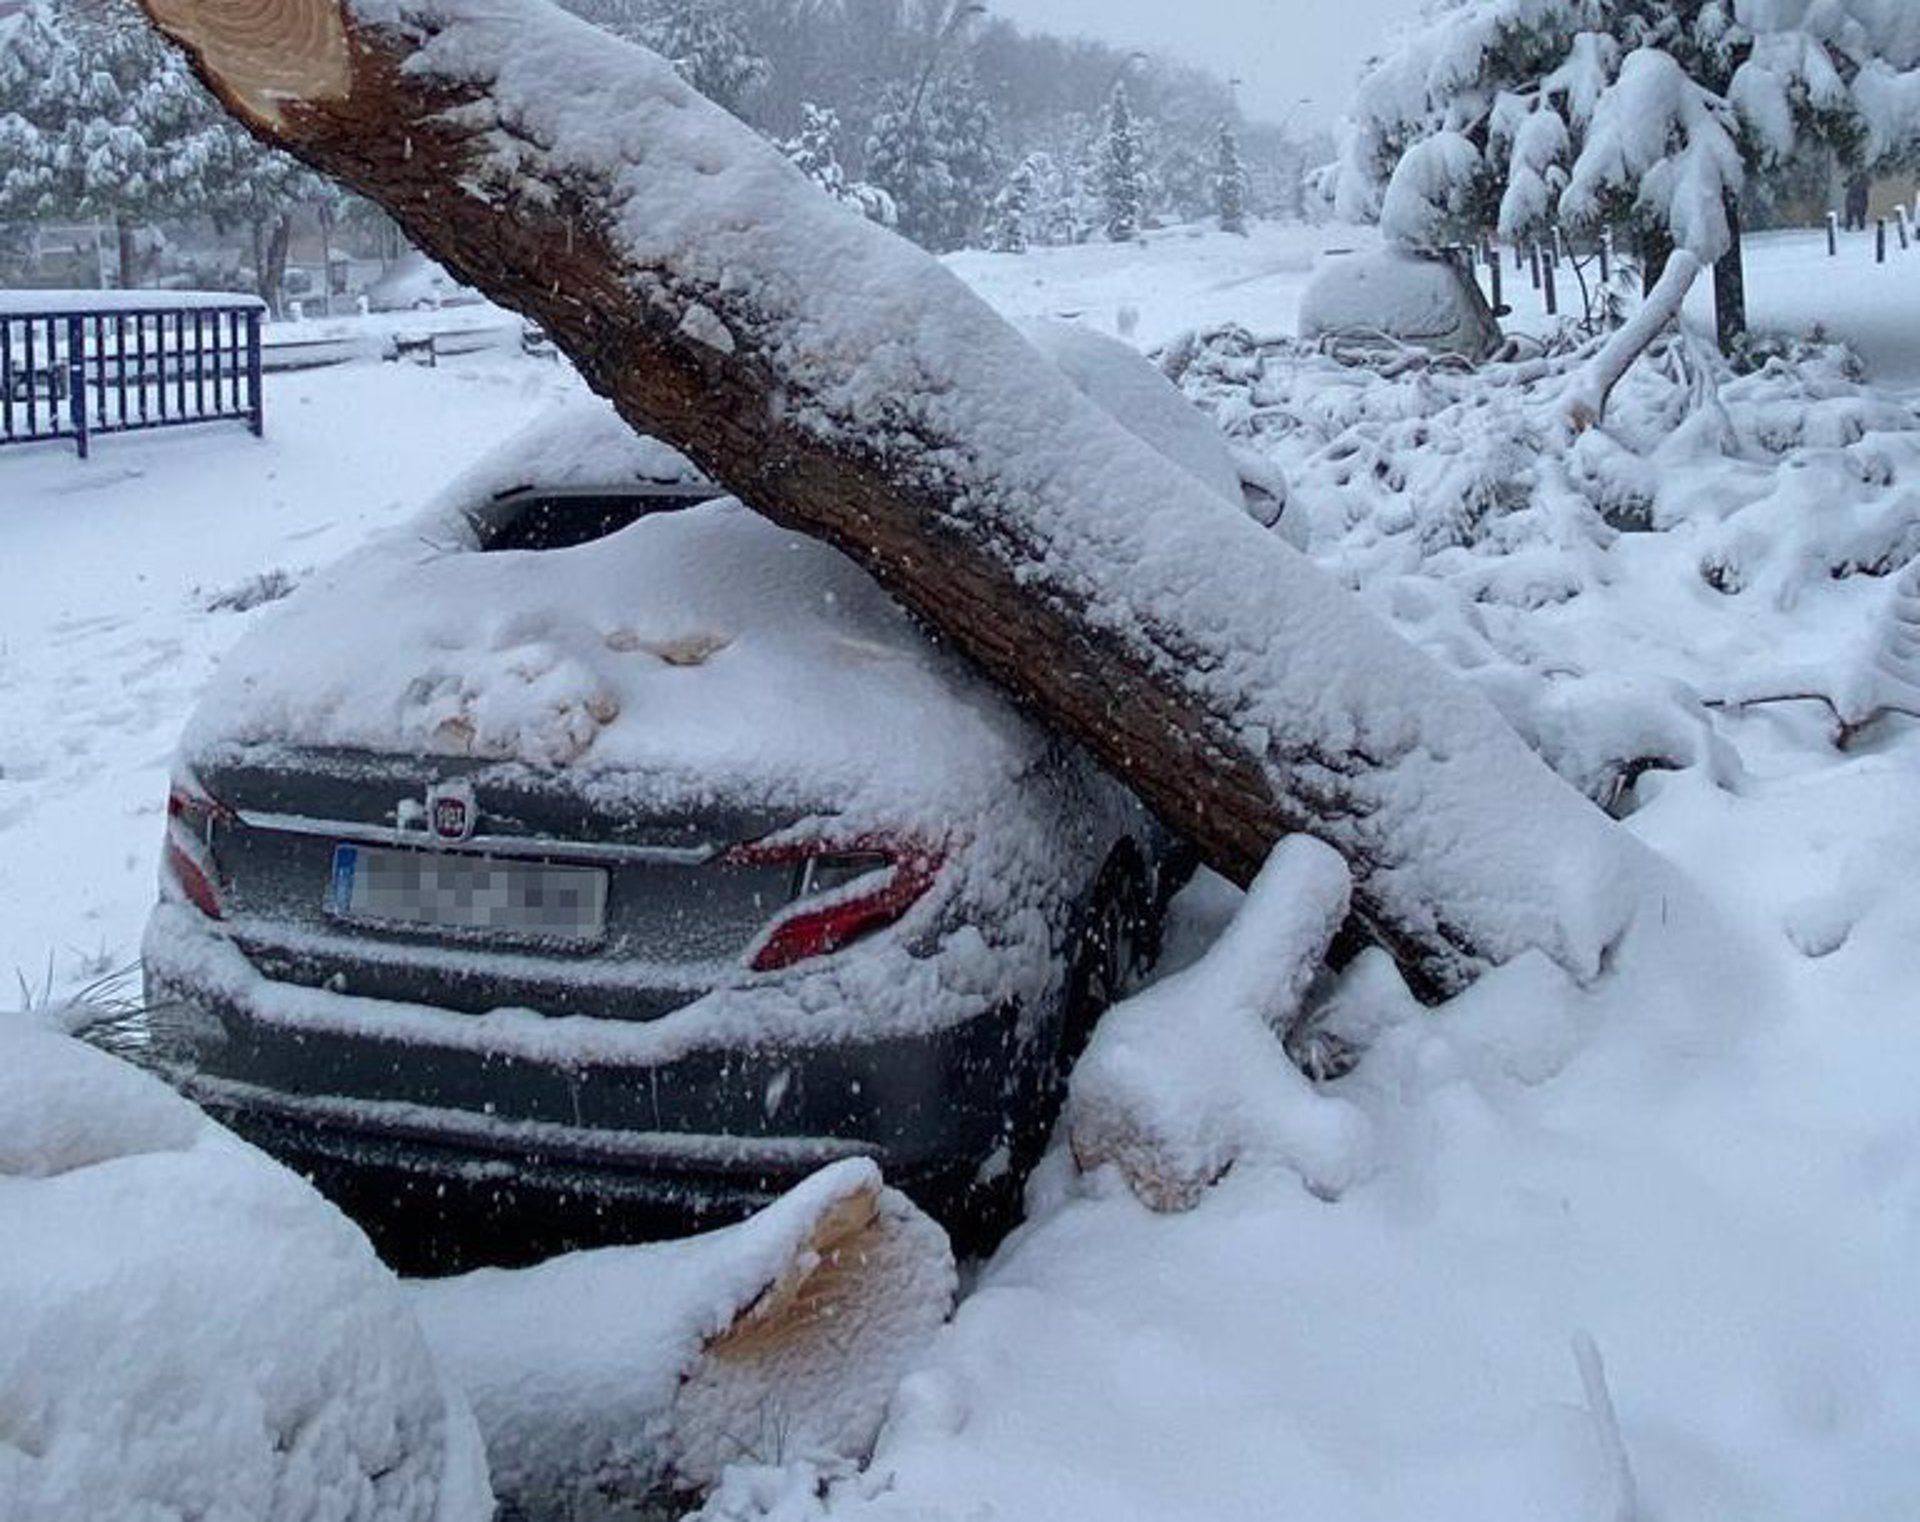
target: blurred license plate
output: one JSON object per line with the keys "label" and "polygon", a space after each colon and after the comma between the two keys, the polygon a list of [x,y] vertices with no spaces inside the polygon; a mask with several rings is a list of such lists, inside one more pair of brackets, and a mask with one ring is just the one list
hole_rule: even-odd
{"label": "blurred license plate", "polygon": [[607,873],[602,869],[503,861],[483,857],[388,849],[342,844],[336,847],[327,898],[328,912],[348,918],[526,937],[587,941],[600,939],[604,930]]}

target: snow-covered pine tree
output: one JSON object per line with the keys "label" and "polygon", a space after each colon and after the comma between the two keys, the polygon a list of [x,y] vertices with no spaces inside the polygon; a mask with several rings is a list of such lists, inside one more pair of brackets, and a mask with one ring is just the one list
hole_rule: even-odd
{"label": "snow-covered pine tree", "polygon": [[1639,248],[1651,280],[1673,246],[1716,266],[1723,342],[1745,327],[1738,249],[1738,197],[1749,170],[1782,162],[1814,142],[1849,162],[1882,163],[1911,154],[1920,138],[1920,33],[1910,7],[1855,0],[1820,5],[1764,6],[1757,0],[1448,0],[1369,69],[1357,93],[1337,182],[1337,207],[1347,216],[1377,216],[1389,235],[1410,243],[1436,242],[1497,226],[1504,237],[1525,240],[1558,223],[1576,231],[1616,227]]}
{"label": "snow-covered pine tree", "polygon": [[1219,227],[1226,232],[1242,234],[1246,233],[1246,197],[1248,177],[1240,156],[1237,139],[1229,120],[1222,119],[1216,136],[1213,186],[1215,212]]}
{"label": "snow-covered pine tree", "polygon": [[1116,242],[1132,240],[1141,232],[1145,195],[1141,145],[1123,79],[1114,83],[1108,102],[1106,131],[1101,146],[1100,181],[1106,236]]}
{"label": "snow-covered pine tree", "polygon": [[866,174],[897,203],[899,231],[936,253],[966,246],[980,230],[1001,171],[994,116],[968,76],[944,76],[923,87],[889,86],[866,142]]}
{"label": "snow-covered pine tree", "polygon": [[165,45],[130,4],[101,0],[98,4],[42,3],[13,18],[0,40],[0,113],[6,116],[5,143],[20,156],[0,173],[0,216],[27,220],[62,217],[111,219],[118,228],[120,282],[137,283],[137,231],[142,224],[203,209],[207,193],[207,174],[224,137],[241,131],[207,96],[176,51]]}
{"label": "snow-covered pine tree", "polygon": [[65,217],[113,220],[119,232],[119,284],[139,284],[137,230],[159,219],[206,214],[223,223],[268,221],[268,236],[256,240],[261,295],[277,305],[287,234],[285,221],[295,205],[335,194],[326,183],[283,153],[265,148],[214,103],[175,50],[165,44],[131,5],[118,0],[42,0],[0,23],[0,220],[31,221]]}
{"label": "snow-covered pine tree", "polygon": [[994,200],[988,226],[988,247],[996,252],[1025,253],[1030,243],[1028,225],[1038,184],[1045,167],[1044,155],[1028,154],[1017,166]]}
{"label": "snow-covered pine tree", "polygon": [[831,197],[860,211],[863,215],[886,226],[894,226],[898,216],[893,198],[883,189],[863,181],[849,180],[838,158],[837,145],[840,128],[837,112],[810,102],[801,103],[801,130],[797,135],[780,143],[781,150],[804,174]]}
{"label": "snow-covered pine tree", "polygon": [[770,76],[771,64],[750,43],[743,19],[728,0],[653,0],[637,8],[614,6],[608,28],[635,38],[671,60],[677,72],[697,91],[729,111],[739,115],[744,100]]}

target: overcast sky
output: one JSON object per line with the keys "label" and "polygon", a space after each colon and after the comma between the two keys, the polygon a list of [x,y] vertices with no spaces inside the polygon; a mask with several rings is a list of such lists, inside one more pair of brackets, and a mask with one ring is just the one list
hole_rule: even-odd
{"label": "overcast sky", "polygon": [[1248,114],[1305,125],[1328,126],[1341,114],[1362,60],[1378,50],[1389,28],[1417,15],[1423,0],[989,0],[990,11],[1027,28],[1072,35],[1082,34],[1178,56],[1241,80],[1240,101]]}

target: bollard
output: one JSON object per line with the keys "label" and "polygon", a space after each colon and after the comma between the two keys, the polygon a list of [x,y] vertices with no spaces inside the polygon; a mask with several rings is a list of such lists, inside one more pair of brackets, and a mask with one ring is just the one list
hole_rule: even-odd
{"label": "bollard", "polygon": [[1896,208],[1896,229],[1900,248],[1903,252],[1908,250],[1910,245],[1909,232],[1909,218],[1906,206],[1902,204]]}
{"label": "bollard", "polygon": [[1838,214],[1830,210],[1826,215],[1826,229],[1828,257],[1837,257],[1838,251]]}
{"label": "bollard", "polygon": [[1543,278],[1543,291],[1546,315],[1550,316],[1558,316],[1558,305],[1554,266],[1550,257],[1542,262]]}
{"label": "bollard", "polygon": [[1887,255],[1887,226],[1885,217],[1876,219],[1875,259],[1877,264],[1885,264]]}
{"label": "bollard", "polygon": [[1529,245],[1529,264],[1533,288],[1537,291],[1542,288],[1542,269],[1543,261],[1539,242],[1536,241]]}

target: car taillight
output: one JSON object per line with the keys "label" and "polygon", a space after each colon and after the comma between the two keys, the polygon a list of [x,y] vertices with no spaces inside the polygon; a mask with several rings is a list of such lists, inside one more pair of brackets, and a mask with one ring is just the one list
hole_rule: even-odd
{"label": "car taillight", "polygon": [[752,843],[732,849],[726,859],[737,864],[762,866],[789,864],[795,868],[795,899],[762,940],[749,962],[754,971],[771,971],[829,953],[900,919],[932,886],[946,857],[944,847],[917,841],[864,838],[850,843],[794,842],[775,844]]}
{"label": "car taillight", "polygon": [[219,877],[210,849],[215,824],[229,821],[233,814],[189,777],[176,776],[170,784],[167,806],[168,821],[164,856],[166,868],[188,901],[211,919],[224,917],[216,886]]}

